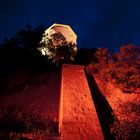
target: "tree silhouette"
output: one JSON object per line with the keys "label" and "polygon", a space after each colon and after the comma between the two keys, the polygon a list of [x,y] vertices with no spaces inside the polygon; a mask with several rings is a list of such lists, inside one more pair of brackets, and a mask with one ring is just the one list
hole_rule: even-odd
{"label": "tree silhouette", "polygon": [[44,31],[44,27],[45,26],[41,25],[34,29],[32,29],[30,25],[25,25],[27,26],[23,29],[21,29],[18,33],[17,32],[15,37],[18,41],[19,45],[19,47],[24,48],[26,48],[30,50],[33,50],[37,48],[39,44],[39,42],[41,39],[42,35]]}
{"label": "tree silhouette", "polygon": [[64,63],[72,63],[74,60],[75,55],[77,52],[77,46],[76,44],[72,42],[68,42],[65,37],[61,32],[57,32],[51,35],[48,35],[48,33],[44,33],[43,36],[42,41],[41,39],[40,46],[39,45],[38,49],[42,54],[43,55],[52,63],[56,64],[57,65]]}
{"label": "tree silhouette", "polygon": [[97,50],[96,48],[86,49],[88,48],[80,48],[77,53],[75,59],[75,63],[78,64],[87,66],[88,65],[91,63],[93,63],[97,61],[96,57],[95,59],[95,54]]}
{"label": "tree silhouette", "polygon": [[113,82],[114,84],[115,85],[121,89],[124,93],[131,93],[135,92],[137,88],[140,88],[140,48],[136,46],[129,44],[127,45],[122,45],[124,46],[120,47],[120,51],[111,55],[108,53],[107,49],[102,49],[98,48],[95,54],[95,55],[97,59],[97,63],[91,64],[87,67],[87,69],[88,71],[99,75],[103,82],[105,82],[105,83],[109,81]]}
{"label": "tree silhouette", "polygon": [[34,29],[29,25],[26,25],[25,28],[22,29],[18,32],[10,39],[5,39],[3,44],[1,45],[0,50],[0,64],[1,70],[0,68],[1,75],[13,72],[23,66],[28,68],[32,70],[39,69],[44,62],[47,63],[43,60],[45,59],[41,57],[39,51],[37,51],[37,48],[42,37],[42,33],[44,32],[44,27],[45,26],[41,25]]}

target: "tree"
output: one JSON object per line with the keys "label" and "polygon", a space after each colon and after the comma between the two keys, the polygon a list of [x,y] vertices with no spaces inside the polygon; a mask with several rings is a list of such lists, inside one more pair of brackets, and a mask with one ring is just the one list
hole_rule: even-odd
{"label": "tree", "polygon": [[23,66],[32,70],[33,71],[41,67],[42,66],[46,65],[47,61],[47,60],[41,57],[40,53],[37,49],[37,48],[42,37],[42,33],[44,32],[44,27],[45,26],[41,25],[33,29],[31,26],[27,25],[26,26],[18,32],[13,37],[9,39],[5,39],[5,42],[1,45],[0,54],[0,64],[1,68],[0,70],[2,74],[9,72],[7,73],[9,73],[18,69],[19,67]]}
{"label": "tree", "polygon": [[129,44],[130,45],[124,45],[121,47],[119,52],[114,54],[111,56],[106,49],[99,48],[96,53],[95,55],[97,59],[97,63],[96,63],[91,66],[90,64],[90,68],[86,68],[91,70],[89,71],[95,73],[93,74],[98,74],[103,81],[106,82],[111,81],[125,93],[131,93],[135,92],[137,88],[140,88],[140,48],[137,47]]}
{"label": "tree", "polygon": [[71,42],[67,42],[66,38],[59,32],[57,32],[53,34],[49,36],[49,35],[44,33],[43,36],[43,37],[38,48],[38,49],[42,54],[42,55],[46,56],[46,58],[57,65],[63,63],[72,63],[70,62],[74,61],[75,54],[77,53],[77,48],[76,44]]}
{"label": "tree", "polygon": [[22,29],[17,33],[16,34],[15,38],[18,40],[19,46],[19,47],[24,48],[26,48],[32,50],[38,49],[37,48],[42,37],[42,35],[44,31],[44,27],[45,26],[41,25],[34,29],[32,29],[30,25],[26,25],[26,27]]}
{"label": "tree", "polygon": [[127,45],[122,45],[124,46],[120,47],[120,51],[119,53],[115,53],[113,57],[115,61],[115,69],[116,67],[115,74],[115,84],[124,92],[128,92],[132,93],[133,92],[138,88],[140,87],[140,69],[140,48],[139,48],[134,45],[129,44]]}

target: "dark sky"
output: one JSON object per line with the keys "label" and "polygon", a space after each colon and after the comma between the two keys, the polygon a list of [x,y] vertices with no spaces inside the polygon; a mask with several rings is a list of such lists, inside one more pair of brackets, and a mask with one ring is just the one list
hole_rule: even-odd
{"label": "dark sky", "polygon": [[140,0],[68,0],[70,1],[64,0],[0,0],[0,41],[1,43],[4,37],[9,37],[13,36],[13,35],[27,24],[29,24],[33,27],[36,27],[41,24],[44,24],[46,28],[50,26],[54,23],[69,24],[74,30],[78,36],[78,47],[89,47],[87,48],[95,47],[107,47],[112,51],[116,51],[123,44],[132,43],[136,45],[140,46]]}

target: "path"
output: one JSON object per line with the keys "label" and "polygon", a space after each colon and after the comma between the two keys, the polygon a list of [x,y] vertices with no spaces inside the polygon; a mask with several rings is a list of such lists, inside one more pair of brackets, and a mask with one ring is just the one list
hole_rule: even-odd
{"label": "path", "polygon": [[64,140],[102,140],[104,139],[95,108],[92,99],[91,95],[86,78],[84,71],[84,67],[83,66],[71,65],[63,65],[62,72],[62,78],[61,85],[62,83],[61,95],[63,98],[63,113],[62,130],[61,139]]}

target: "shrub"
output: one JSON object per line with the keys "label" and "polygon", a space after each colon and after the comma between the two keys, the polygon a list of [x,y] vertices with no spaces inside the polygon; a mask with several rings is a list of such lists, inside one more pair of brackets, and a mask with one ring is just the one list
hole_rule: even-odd
{"label": "shrub", "polygon": [[[97,60],[98,60],[96,64],[92,65],[92,69],[91,66],[90,64],[90,72],[95,73],[93,74],[98,74],[103,81],[106,82],[111,81],[125,93],[131,93],[135,92],[137,88],[140,88],[140,49],[137,47],[133,45],[125,45],[120,48],[120,52],[110,55],[107,50],[108,49],[100,49],[96,52],[96,56]],[[87,69],[88,71],[88,68]]]}
{"label": "shrub", "polygon": [[46,130],[46,125],[43,121],[40,115],[38,114],[34,114],[30,113],[23,108],[23,106],[18,106],[14,104],[11,105],[7,107],[1,108],[0,113],[0,135],[1,137],[5,135],[5,134],[10,135],[10,133],[30,133],[37,134],[39,132]]}

